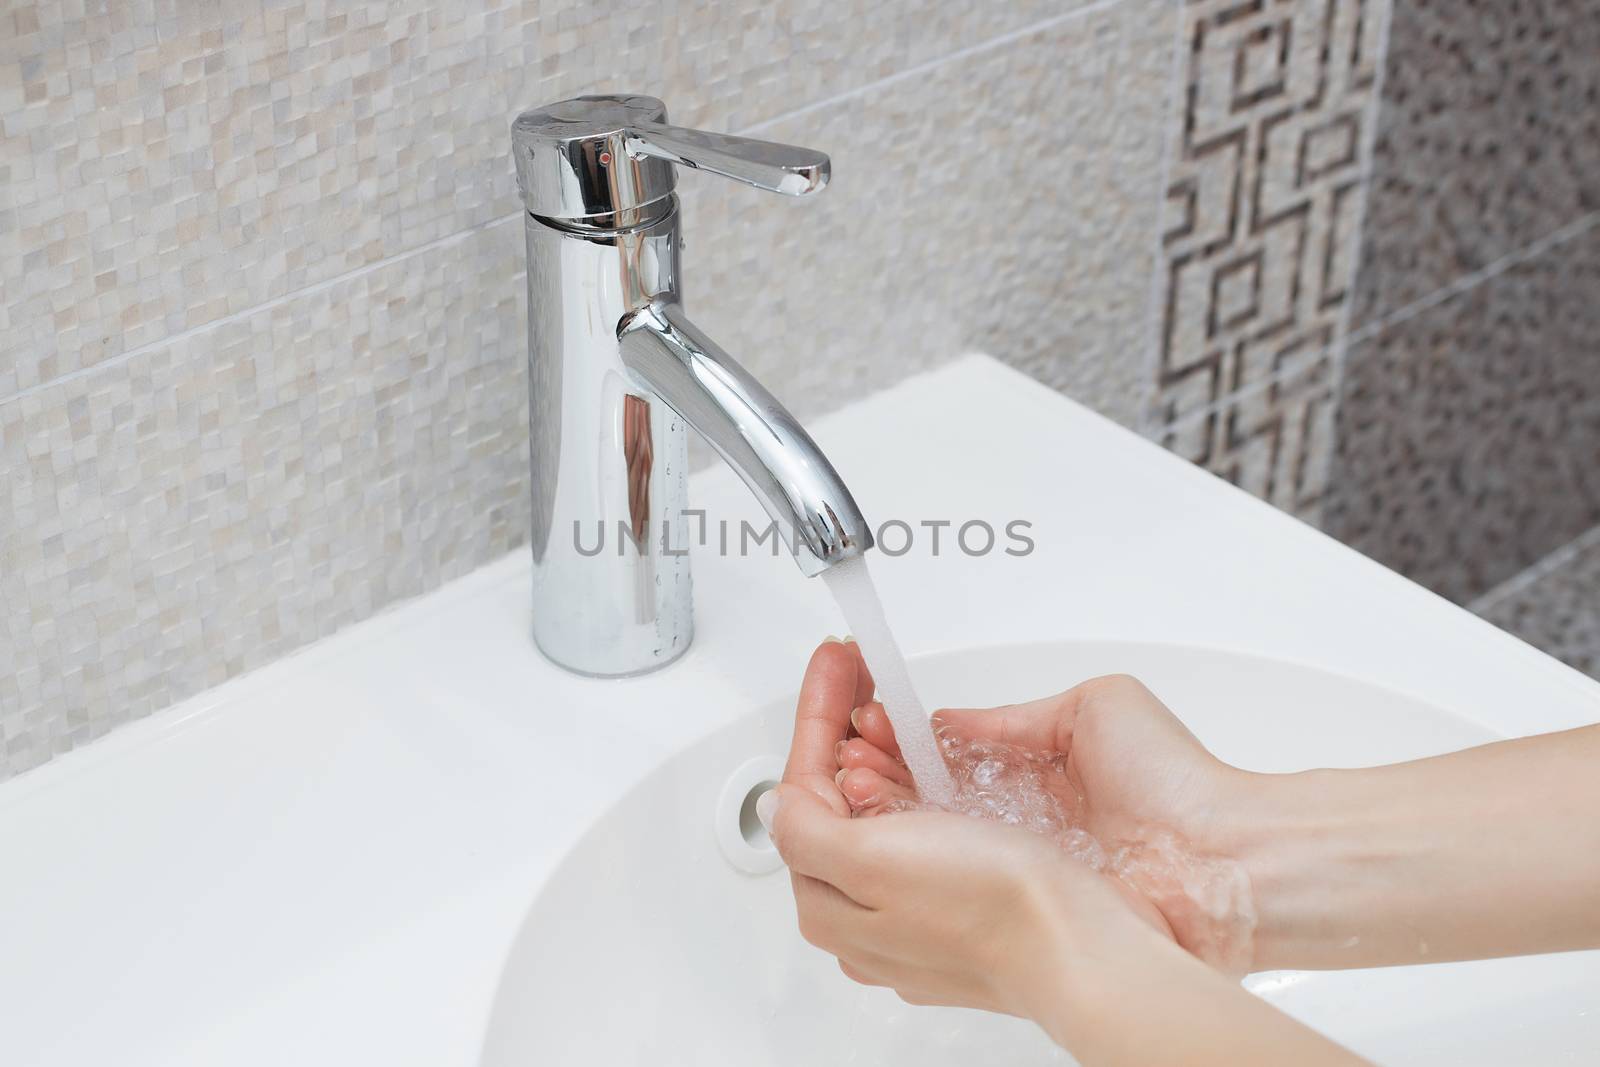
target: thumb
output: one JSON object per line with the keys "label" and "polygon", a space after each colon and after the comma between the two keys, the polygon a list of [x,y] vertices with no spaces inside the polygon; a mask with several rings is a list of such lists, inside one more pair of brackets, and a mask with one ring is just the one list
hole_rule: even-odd
{"label": "thumb", "polygon": [[757,801],[756,811],[779,853],[791,871],[840,886],[840,879],[848,879],[855,845],[854,822],[846,815],[842,815],[808,789],[792,784],[782,784],[763,794]]}

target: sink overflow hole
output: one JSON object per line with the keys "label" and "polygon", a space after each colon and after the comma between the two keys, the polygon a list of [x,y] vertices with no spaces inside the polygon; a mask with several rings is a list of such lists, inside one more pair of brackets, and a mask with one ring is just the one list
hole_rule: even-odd
{"label": "sink overflow hole", "polygon": [[718,849],[722,849],[722,858],[747,875],[769,875],[784,865],[784,857],[779,855],[755,811],[755,802],[784,776],[784,761],[775,755],[755,755],[739,765],[717,791],[717,810],[714,815]]}
{"label": "sink overflow hole", "polygon": [[760,796],[777,785],[776,781],[764,780],[747,791],[740,808],[738,823],[741,836],[748,845],[756,849],[769,849],[773,847],[769,837],[756,812],[756,804]]}
{"label": "sink overflow hole", "polygon": [[724,858],[736,869],[746,874],[760,876],[775,872],[783,866],[782,860],[760,821],[755,809],[758,799],[781,780],[785,761],[778,755],[753,755],[734,770],[724,782],[717,795],[714,817],[715,840]]}

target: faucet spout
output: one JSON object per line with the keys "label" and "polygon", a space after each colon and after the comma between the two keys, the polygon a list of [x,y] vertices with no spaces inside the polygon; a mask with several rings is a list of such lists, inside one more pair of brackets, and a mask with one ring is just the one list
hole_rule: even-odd
{"label": "faucet spout", "polygon": [[812,577],[843,561],[860,556],[874,544],[870,527],[832,464],[793,416],[757,381],[688,319],[677,302],[655,301],[626,315],[618,331],[621,360],[628,372],[700,434],[751,489],[775,523],[803,573]]}

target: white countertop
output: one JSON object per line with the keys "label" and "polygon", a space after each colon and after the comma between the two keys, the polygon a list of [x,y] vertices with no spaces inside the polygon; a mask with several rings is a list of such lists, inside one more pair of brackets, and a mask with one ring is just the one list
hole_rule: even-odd
{"label": "white countertop", "polygon": [[[842,625],[821,583],[802,579],[789,559],[696,556],[697,641],[680,662],[647,678],[604,682],[571,677],[545,662],[530,643],[528,554],[522,550],[461,580],[0,786],[0,1062],[23,1064],[474,1064],[505,953],[542,881],[595,815],[661,758],[748,710],[792,691],[811,645]],[[871,519],[1031,521],[1034,554],[969,558],[946,542],[935,559],[925,538],[899,559],[873,554],[874,575],[907,654],[983,645],[1068,639],[1161,641],[1247,651],[1348,673],[1447,707],[1502,734],[1538,732],[1600,720],[1600,685],[1219,480],[985,357],[971,357],[883,392],[812,427]],[[734,522],[760,513],[732,473],[720,467],[693,478],[692,502]]]}

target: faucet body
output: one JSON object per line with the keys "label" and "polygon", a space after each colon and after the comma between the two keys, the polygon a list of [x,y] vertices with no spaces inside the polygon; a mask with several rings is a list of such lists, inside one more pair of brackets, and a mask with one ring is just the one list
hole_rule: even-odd
{"label": "faucet body", "polygon": [[693,636],[692,589],[687,547],[687,424],[627,371],[616,326],[657,297],[675,295],[678,265],[675,213],[643,228],[611,232],[565,232],[526,215],[529,345],[534,633],[539,647],[557,664],[587,674],[611,676],[649,671],[685,652]]}
{"label": "faucet body", "polygon": [[812,576],[871,547],[871,531],[833,467],[784,407],[685,317],[679,290],[679,210],[673,187],[676,164],[693,166],[794,195],[811,192],[826,180],[826,157],[817,178],[785,166],[799,150],[667,127],[661,102],[645,97],[586,97],[523,114],[513,128],[514,150],[526,206],[534,638],[547,657],[570,670],[599,677],[638,674],[666,665],[686,651],[694,636],[689,548],[705,539],[707,517],[691,511],[687,493],[687,433],[693,427],[757,494],[804,573]]}

